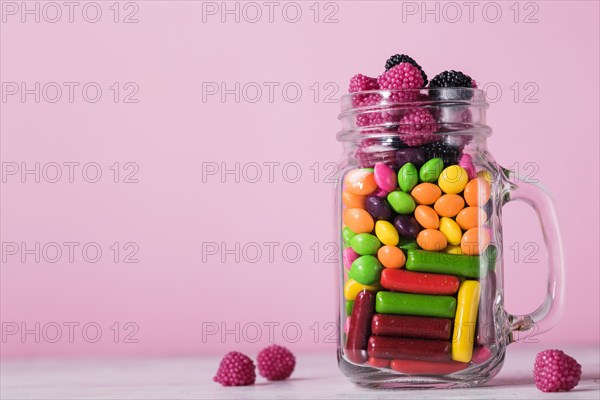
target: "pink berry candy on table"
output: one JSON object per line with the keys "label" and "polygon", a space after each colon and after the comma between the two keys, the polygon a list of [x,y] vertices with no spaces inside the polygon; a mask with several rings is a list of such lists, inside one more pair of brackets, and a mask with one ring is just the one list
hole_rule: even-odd
{"label": "pink berry candy on table", "polygon": [[255,366],[252,360],[244,354],[235,351],[227,353],[223,358],[216,375],[212,380],[224,386],[244,386],[254,384],[256,376],[255,371]]}
{"label": "pink berry candy on table", "polygon": [[296,363],[294,355],[285,347],[274,344],[260,351],[257,357],[258,368],[260,375],[272,381],[287,379],[292,373]]}
{"label": "pink berry candy on table", "polygon": [[544,392],[556,392],[569,391],[577,385],[581,376],[581,366],[576,360],[559,350],[552,349],[543,351],[538,354],[535,360],[533,372],[534,372],[534,380],[537,388]]}

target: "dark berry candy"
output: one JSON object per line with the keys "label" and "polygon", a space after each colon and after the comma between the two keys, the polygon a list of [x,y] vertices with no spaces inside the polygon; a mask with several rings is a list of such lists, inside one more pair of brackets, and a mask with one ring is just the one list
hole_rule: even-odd
{"label": "dark berry candy", "polygon": [[[451,71],[445,71],[435,76],[429,83],[429,88],[435,89],[433,88],[439,89],[430,93],[431,97],[435,99],[450,100],[467,100],[471,98],[472,94],[470,90],[461,90],[460,88],[472,89],[472,88],[476,87],[475,83],[471,77],[459,71],[449,70]],[[444,90],[444,88],[449,88],[449,90]]]}
{"label": "dark berry candy", "polygon": [[457,164],[461,154],[460,148],[446,144],[444,141],[437,141],[439,142],[430,143],[423,146],[420,148],[425,152],[426,159],[437,158],[441,158],[445,166]]}
{"label": "dark berry candy", "polygon": [[404,62],[409,63],[418,68],[421,73],[424,82],[423,85],[426,86],[428,82],[427,76],[420,65],[412,58],[410,56],[402,54],[397,54],[390,57],[386,62],[385,67],[386,71],[390,70],[390,69],[399,64]]}

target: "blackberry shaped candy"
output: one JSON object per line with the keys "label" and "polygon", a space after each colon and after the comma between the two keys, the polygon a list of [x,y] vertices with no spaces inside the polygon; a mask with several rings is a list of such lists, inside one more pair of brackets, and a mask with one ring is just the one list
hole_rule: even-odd
{"label": "blackberry shaped candy", "polygon": [[426,86],[428,82],[427,76],[420,65],[412,58],[410,56],[402,54],[397,54],[392,56],[386,61],[385,68],[386,71],[401,63],[408,63],[412,65],[418,69],[421,73],[424,82],[422,86]]}
{"label": "blackberry shaped candy", "polygon": [[425,153],[426,159],[437,158],[441,158],[444,164],[444,166],[448,166],[457,164],[461,154],[460,148],[455,146],[449,145],[441,140],[436,142],[427,144],[421,147]]}

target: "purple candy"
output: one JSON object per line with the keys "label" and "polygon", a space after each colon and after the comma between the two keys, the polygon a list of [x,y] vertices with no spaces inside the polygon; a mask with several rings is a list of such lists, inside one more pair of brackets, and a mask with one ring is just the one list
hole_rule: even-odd
{"label": "purple candy", "polygon": [[377,220],[390,220],[392,216],[392,211],[390,206],[386,199],[376,196],[368,196],[366,200],[366,209],[371,215],[371,216]]}
{"label": "purple candy", "polygon": [[350,270],[351,265],[359,256],[351,247],[347,247],[347,248],[343,250],[343,263],[344,267],[348,270]]}
{"label": "purple candy", "polygon": [[416,148],[407,148],[403,149],[397,150],[396,155],[396,162],[398,167],[402,167],[406,163],[410,162],[419,168],[425,163],[426,157],[424,151],[420,149]]}
{"label": "purple candy", "polygon": [[385,191],[390,192],[396,189],[397,185],[397,177],[395,172],[390,167],[383,163],[377,163],[374,167],[374,177],[375,181],[380,189]]}
{"label": "purple candy", "polygon": [[400,236],[411,238],[415,239],[420,231],[420,226],[416,219],[409,215],[399,215],[394,218],[393,224],[395,228],[396,228]]}

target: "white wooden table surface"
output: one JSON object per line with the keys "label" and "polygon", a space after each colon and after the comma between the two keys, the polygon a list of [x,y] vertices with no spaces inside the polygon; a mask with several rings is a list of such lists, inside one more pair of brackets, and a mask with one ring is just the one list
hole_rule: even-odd
{"label": "white wooden table surface", "polygon": [[567,393],[549,394],[538,391],[532,381],[532,368],[535,355],[541,348],[532,346],[527,348],[509,348],[505,364],[500,374],[486,385],[479,388],[412,391],[390,391],[361,389],[351,384],[338,370],[334,353],[305,355],[297,354],[297,366],[292,378],[286,381],[272,383],[258,377],[256,385],[245,387],[225,388],[211,381],[218,366],[219,357],[189,358],[36,360],[10,360],[1,362],[1,400],[19,399],[250,399],[413,399],[600,399],[600,354],[597,347],[563,347],[562,350],[575,357],[583,366],[582,380],[576,389]]}

